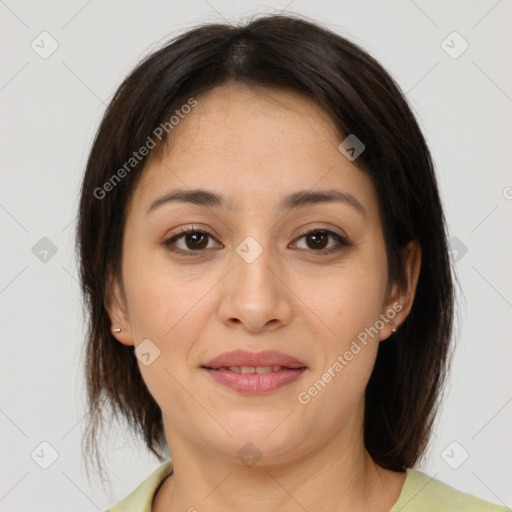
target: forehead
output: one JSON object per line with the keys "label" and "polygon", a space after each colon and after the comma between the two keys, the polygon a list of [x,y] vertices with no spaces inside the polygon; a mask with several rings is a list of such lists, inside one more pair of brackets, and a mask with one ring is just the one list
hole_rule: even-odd
{"label": "forehead", "polygon": [[258,203],[279,200],[281,195],[288,195],[297,190],[340,187],[357,196],[361,202],[373,203],[376,198],[370,181],[366,174],[343,156],[338,149],[340,138],[330,116],[313,101],[290,91],[234,84],[218,87],[196,98],[198,104],[188,114],[183,116],[170,133],[167,151],[159,159],[149,163],[133,195],[138,199],[133,204],[147,204],[172,187],[217,189],[227,196],[233,210],[241,203]]}
{"label": "forehead", "polygon": [[[198,98],[198,103],[191,115],[185,117],[170,138],[170,150],[179,144],[184,152],[188,147],[196,149],[199,143],[204,151],[216,152],[222,149],[223,153],[230,152],[233,158],[239,157],[259,151],[262,155],[277,157],[276,152],[280,148],[298,145],[302,148],[320,151],[325,150],[333,140],[339,138],[335,134],[336,129],[330,117],[313,101],[292,91],[259,87],[250,87],[239,84],[219,86]],[[193,136],[200,133],[200,139]],[[237,145],[243,141],[244,147]],[[319,145],[321,139],[325,143]]]}

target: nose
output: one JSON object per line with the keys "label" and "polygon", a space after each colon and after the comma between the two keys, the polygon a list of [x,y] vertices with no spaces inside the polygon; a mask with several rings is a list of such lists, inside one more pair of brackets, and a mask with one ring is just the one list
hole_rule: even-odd
{"label": "nose", "polygon": [[270,250],[265,249],[253,239],[249,238],[247,245],[242,243],[233,254],[231,270],[222,281],[222,298],[219,308],[219,314],[222,321],[230,326],[242,328],[252,333],[277,330],[290,323],[293,315],[293,293],[286,285],[285,262],[280,263],[276,257],[272,257]]}

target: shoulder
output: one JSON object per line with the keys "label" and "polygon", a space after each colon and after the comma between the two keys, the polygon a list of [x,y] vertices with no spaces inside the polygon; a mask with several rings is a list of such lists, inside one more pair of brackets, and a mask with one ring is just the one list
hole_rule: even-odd
{"label": "shoulder", "polygon": [[511,511],[507,507],[491,503],[466,493],[459,491],[448,485],[416,469],[406,468],[407,475],[401,493],[398,500],[390,511],[391,512],[467,512],[504,512]]}
{"label": "shoulder", "polygon": [[168,475],[172,474],[173,470],[172,461],[168,460],[162,464],[152,473],[133,491],[127,496],[105,512],[132,512],[135,510],[138,512],[151,512],[151,507],[154,496],[158,488]]}

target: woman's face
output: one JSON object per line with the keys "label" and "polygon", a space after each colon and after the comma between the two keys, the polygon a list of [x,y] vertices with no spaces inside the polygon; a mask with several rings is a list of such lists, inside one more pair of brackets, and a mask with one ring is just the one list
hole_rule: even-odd
{"label": "woman's face", "polygon": [[[369,178],[338,150],[340,141],[327,115],[309,101],[288,92],[232,85],[219,87],[197,98],[197,106],[172,129],[170,150],[160,159],[149,163],[129,202],[123,243],[122,282],[113,286],[116,299],[109,308],[114,325],[124,327],[116,337],[124,344],[135,345],[140,370],[147,387],[162,410],[170,452],[178,439],[213,455],[232,457],[251,449],[272,461],[291,459],[337,440],[347,446],[362,435],[364,392],[371,373],[380,341],[392,334],[389,318],[400,324],[406,311],[399,303],[396,287],[388,287],[387,260],[376,193]],[[210,360],[235,349],[255,353],[275,350],[299,361],[303,369],[284,369],[286,361],[278,355],[255,363],[261,373],[247,375],[237,368],[231,370],[205,369]],[[158,200],[178,189],[186,193],[198,188],[222,197],[224,205],[200,195],[194,201]],[[311,195],[323,191],[338,192],[338,199],[321,201]],[[197,233],[178,236],[184,228]]]}

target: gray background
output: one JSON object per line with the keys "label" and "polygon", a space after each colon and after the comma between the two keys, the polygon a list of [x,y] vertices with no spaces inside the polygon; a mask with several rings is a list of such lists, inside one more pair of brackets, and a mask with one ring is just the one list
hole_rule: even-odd
{"label": "gray background", "polygon": [[[92,138],[108,101],[122,79],[144,55],[160,46],[165,40],[198,22],[238,19],[250,13],[287,11],[308,15],[362,45],[387,68],[406,93],[432,149],[448,220],[452,247],[463,295],[458,310],[460,322],[453,371],[426,463],[417,468],[459,489],[512,507],[511,464],[512,447],[511,324],[512,300],[510,219],[512,206],[511,145],[512,80],[510,63],[512,2],[508,0],[452,1],[399,0],[395,1],[270,1],[266,3],[211,0],[124,2],[120,1],[26,1],[0,0],[2,49],[1,90],[2,162],[0,216],[3,249],[0,270],[0,291],[2,338],[0,420],[0,511],[101,511],[130,492],[160,463],[122,431],[110,441],[108,458],[113,494],[108,497],[98,481],[86,481],[79,444],[84,425],[83,378],[80,359],[84,328],[73,248],[78,189]],[[46,470],[40,467],[51,463],[54,449],[58,457]],[[53,44],[59,47],[48,56]]]}

